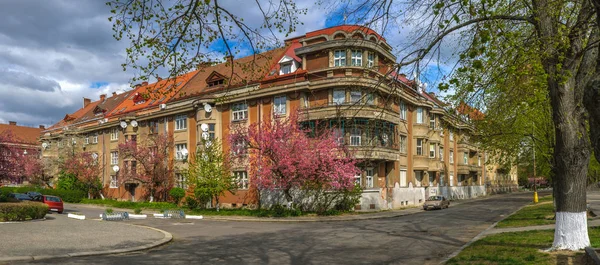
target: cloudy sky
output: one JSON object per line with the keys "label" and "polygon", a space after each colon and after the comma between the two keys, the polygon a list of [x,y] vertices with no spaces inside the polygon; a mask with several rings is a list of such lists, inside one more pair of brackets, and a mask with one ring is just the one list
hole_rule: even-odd
{"label": "cloudy sky", "polygon": [[[127,90],[133,73],[123,71],[121,65],[125,60],[125,49],[129,43],[116,41],[113,37],[112,25],[108,20],[111,11],[102,0],[54,0],[50,1],[36,0],[1,0],[0,5],[0,124],[15,120],[21,125],[36,126],[41,124],[50,125],[62,119],[66,113],[71,113],[82,107],[82,98],[86,97],[97,100],[101,94]],[[300,18],[304,25],[299,25],[295,35],[342,23],[340,15],[312,5],[312,1],[298,1],[298,6],[309,8],[309,12]],[[241,1],[230,0],[226,5],[239,14],[258,14],[255,7],[236,4]],[[385,35],[391,45],[402,37],[398,32],[390,32]]]}

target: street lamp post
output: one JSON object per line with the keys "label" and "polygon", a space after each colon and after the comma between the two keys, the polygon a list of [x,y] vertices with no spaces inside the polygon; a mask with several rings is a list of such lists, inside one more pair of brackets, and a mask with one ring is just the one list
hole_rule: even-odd
{"label": "street lamp post", "polygon": [[537,183],[536,167],[535,148],[535,140],[533,134],[534,136],[534,131],[532,128],[532,136],[533,154],[533,166],[534,184],[534,197],[533,201],[534,203],[538,203]]}

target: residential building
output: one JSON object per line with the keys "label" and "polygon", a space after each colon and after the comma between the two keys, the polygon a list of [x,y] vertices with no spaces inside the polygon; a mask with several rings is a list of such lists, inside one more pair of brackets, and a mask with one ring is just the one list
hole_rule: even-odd
{"label": "residential building", "polygon": [[[15,156],[19,159],[26,156],[35,157],[39,156],[41,147],[40,143],[38,139],[41,133],[46,128],[42,125],[36,127],[20,126],[14,121],[9,121],[9,124],[0,124],[0,135],[2,134],[11,135],[9,142],[0,142],[0,156]],[[4,178],[0,177],[4,182],[0,183],[0,186],[5,185],[14,185],[27,184],[28,180],[25,175],[19,179],[10,181]],[[9,160],[5,159],[0,159],[0,169],[7,167],[11,166],[3,164]],[[6,138],[0,137],[0,141]],[[2,174],[3,170],[0,170],[0,174]],[[3,147],[7,146],[5,151]],[[10,150],[10,152],[6,151]]]}
{"label": "residential building", "polygon": [[[145,137],[149,134],[173,134],[175,145],[170,161],[177,170],[184,171],[186,166],[183,150],[194,154],[202,137],[227,139],[231,126],[245,126],[299,112],[302,124],[308,128],[318,129],[323,128],[333,129],[342,143],[346,144],[360,160],[361,174],[355,177],[364,190],[358,210],[396,208],[423,203],[428,195],[443,195],[449,198],[471,198],[486,194],[484,164],[478,163],[485,154],[477,145],[468,140],[475,130],[467,121],[434,95],[425,91],[423,84],[395,72],[394,65],[397,59],[391,52],[392,48],[380,34],[365,27],[346,25],[309,32],[304,35],[286,40],[283,47],[259,54],[216,64],[199,65],[197,70],[172,80],[160,80],[154,84],[143,83],[122,95],[119,103],[110,106],[102,105],[107,99],[89,103],[77,112],[66,116],[76,122],[63,121],[47,131],[43,141],[51,142],[68,137],[68,132],[76,131],[79,137],[97,136],[101,138],[86,147],[97,152],[107,166],[102,179],[105,186],[105,195],[122,199],[142,199],[139,183],[131,183],[125,187],[116,187],[118,173],[111,169],[112,164],[122,167],[126,162],[116,152],[117,144],[133,137]],[[257,203],[245,165],[241,164],[231,169],[240,182],[238,193],[224,195],[220,203],[233,208]],[[184,183],[183,175],[176,171],[172,178],[173,184]],[[223,140],[223,152],[230,152],[231,144]],[[148,97],[148,91],[154,98]]]}

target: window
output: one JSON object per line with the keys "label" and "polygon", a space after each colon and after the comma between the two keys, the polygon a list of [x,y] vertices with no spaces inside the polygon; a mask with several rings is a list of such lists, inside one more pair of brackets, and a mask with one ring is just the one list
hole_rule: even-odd
{"label": "window", "polygon": [[406,153],[407,151],[407,136],[401,135],[400,136],[400,152],[402,153]]}
{"label": "window", "polygon": [[278,96],[274,98],[274,114],[277,115],[285,115],[286,113],[286,100],[287,100],[286,96]]}
{"label": "window", "polygon": [[112,152],[111,153],[111,165],[117,165],[118,163],[118,152],[116,151]]}
{"label": "window", "polygon": [[403,120],[407,120],[407,107],[405,102],[401,101],[400,104],[400,118]]}
{"label": "window", "polygon": [[430,142],[429,157],[431,158],[435,158],[435,144],[431,143]]}
{"label": "window", "polygon": [[468,163],[468,153],[466,152],[464,152],[463,157],[463,162],[466,166]]}
{"label": "window", "polygon": [[407,185],[407,174],[406,176],[407,171],[405,170],[400,170],[400,186],[402,187],[406,187]]}
{"label": "window", "polygon": [[218,80],[212,81],[208,83],[208,86],[211,87],[222,85],[224,84],[224,79],[220,79]]}
{"label": "window", "polygon": [[334,66],[337,67],[342,66],[346,66],[346,51],[344,50],[335,50],[334,53]]}
{"label": "window", "polygon": [[352,50],[351,55],[351,65],[354,66],[362,66],[362,54],[363,56],[362,50]]}
{"label": "window", "polygon": [[95,133],[92,137],[92,142],[93,144],[97,144],[98,142],[98,135],[96,134]]}
{"label": "window", "polygon": [[423,139],[417,139],[416,150],[416,154],[419,155],[423,155]]}
{"label": "window", "polygon": [[421,185],[422,180],[423,176],[422,175],[422,171],[415,171],[415,186],[420,187]]}
{"label": "window", "polygon": [[280,75],[288,74],[292,72],[292,63],[282,63],[280,66]]}
{"label": "window", "polygon": [[374,97],[373,93],[368,93],[366,96],[366,104],[369,105],[374,105]]}
{"label": "window", "polygon": [[478,166],[481,166],[481,156],[478,156]]}
{"label": "window", "polygon": [[118,139],[118,129],[116,128],[112,128],[110,133],[110,137],[111,141],[119,140]]}
{"label": "window", "polygon": [[87,144],[85,145],[89,144],[89,137],[85,137],[84,140],[84,144]]}
{"label": "window", "polygon": [[110,178],[110,184],[109,188],[118,188],[118,180],[116,175],[111,175]]}
{"label": "window", "polygon": [[215,138],[215,124],[213,123],[209,123],[208,126],[209,140],[214,140]]}
{"label": "window", "polygon": [[454,154],[453,156],[453,151],[451,148],[449,151],[449,161],[452,165],[454,162],[454,158],[453,160]]}
{"label": "window", "polygon": [[374,187],[373,178],[374,172],[373,168],[367,168],[366,171],[366,188],[372,188]]}
{"label": "window", "polygon": [[436,125],[435,119],[435,115],[431,113],[430,112],[429,118],[430,116],[430,127],[431,129],[435,129],[435,123]]}
{"label": "window", "polygon": [[362,92],[360,91],[351,91],[350,93],[350,97],[351,103],[356,103],[360,102],[360,101],[362,97]]}
{"label": "window", "polygon": [[454,137],[453,138],[453,134],[454,136],[453,131],[449,130],[449,140],[452,141],[453,141]]}
{"label": "window", "polygon": [[185,175],[186,174],[179,173],[175,173],[176,181],[176,186],[183,189],[187,189],[187,179]]}
{"label": "window", "polygon": [[187,119],[186,115],[177,115],[175,118],[175,130],[183,130],[187,129]]}
{"label": "window", "polygon": [[442,148],[440,145],[439,150],[440,161],[444,161],[444,151],[443,146]]}
{"label": "window", "polygon": [[441,172],[440,173],[440,181],[439,179],[440,183],[440,186],[445,186],[445,173]]}
{"label": "window", "polygon": [[237,138],[239,139],[234,140],[232,147],[232,153],[235,155],[241,155],[246,154],[247,150],[247,145],[245,139],[241,138]]}
{"label": "window", "polygon": [[454,181],[454,177],[451,173],[449,176],[449,186],[453,186],[453,181],[454,183],[453,179]]}
{"label": "window", "polygon": [[357,128],[353,128],[351,131],[350,140],[350,145],[353,146],[360,146],[361,144],[361,129]]}
{"label": "window", "polygon": [[428,175],[429,177],[429,184],[430,186],[433,185],[433,184],[435,180],[435,172],[431,171],[430,171]]}
{"label": "window", "polygon": [[150,134],[154,134],[158,133],[159,123],[158,121],[150,121],[149,124],[149,132]]}
{"label": "window", "polygon": [[57,143],[57,145],[59,148],[62,147],[62,140],[59,140]]}
{"label": "window", "polygon": [[248,179],[247,172],[245,171],[235,171],[234,174],[234,176],[238,184],[238,189],[244,190],[248,189],[249,185],[248,184]]}
{"label": "window", "polygon": [[368,66],[370,68],[374,66],[374,60],[375,56],[374,52],[368,52],[367,63],[367,68]]}
{"label": "window", "polygon": [[343,128],[333,128],[333,134],[338,144],[343,145],[344,143],[344,132]]}
{"label": "window", "polygon": [[248,107],[247,103],[236,103],[238,104],[233,104],[232,109],[233,121],[237,121],[246,120],[248,116]]}
{"label": "window", "polygon": [[417,121],[415,121],[419,124],[422,124],[424,122],[423,117],[423,108],[419,107],[418,106],[416,110],[417,112]]}
{"label": "window", "polygon": [[362,185],[361,180],[361,173],[358,174],[354,176],[355,184],[356,185],[360,186]]}
{"label": "window", "polygon": [[345,103],[345,90],[333,90],[333,103],[336,104],[340,105]]}
{"label": "window", "polygon": [[176,159],[179,160],[184,160],[187,156],[188,155],[183,153],[185,152],[182,150],[186,150],[187,153],[186,143],[182,144],[177,144],[175,145],[176,151]]}

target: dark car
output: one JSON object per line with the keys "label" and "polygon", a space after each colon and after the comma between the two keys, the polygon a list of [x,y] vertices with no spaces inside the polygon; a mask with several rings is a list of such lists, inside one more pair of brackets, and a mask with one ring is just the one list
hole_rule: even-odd
{"label": "dark car", "polygon": [[63,213],[64,209],[63,201],[60,197],[47,195],[43,195],[40,197],[42,202],[49,206],[49,210],[54,212]]}
{"label": "dark car", "polygon": [[32,199],[29,195],[21,193],[11,193],[7,196],[10,198],[12,198],[22,201],[26,200],[27,201],[33,200]]}
{"label": "dark car", "polygon": [[25,193],[33,199],[31,200],[34,200],[40,196],[42,196],[42,194],[38,192],[32,191],[28,191],[30,192]]}
{"label": "dark car", "polygon": [[445,197],[441,196],[430,196],[423,205],[423,209],[425,210],[432,209],[439,209],[448,208],[450,203]]}

